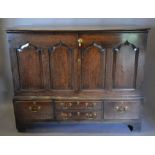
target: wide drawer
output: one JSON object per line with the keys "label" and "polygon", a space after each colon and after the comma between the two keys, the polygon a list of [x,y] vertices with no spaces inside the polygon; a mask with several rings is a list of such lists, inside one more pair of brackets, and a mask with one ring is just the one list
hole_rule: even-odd
{"label": "wide drawer", "polygon": [[140,103],[142,102],[138,101],[105,101],[104,104],[104,119],[139,119],[140,115],[139,117],[140,111]]}
{"label": "wide drawer", "polygon": [[79,109],[86,110],[91,109],[91,110],[95,109],[94,110],[96,109],[101,110],[102,108],[102,102],[100,101],[56,101],[56,109]]}
{"label": "wide drawer", "polygon": [[34,121],[39,120],[52,120],[54,118],[53,113],[53,106],[51,102],[43,101],[15,101],[14,104],[14,108],[16,119],[17,120],[29,120],[33,121],[34,119]]}
{"label": "wide drawer", "polygon": [[83,119],[83,121],[85,120],[90,121],[101,120],[102,118],[102,112],[100,111],[89,111],[85,112],[81,111],[59,111],[56,113],[57,119],[57,120],[62,121],[67,120],[65,121],[69,120],[74,121],[79,121],[77,120],[82,121]]}

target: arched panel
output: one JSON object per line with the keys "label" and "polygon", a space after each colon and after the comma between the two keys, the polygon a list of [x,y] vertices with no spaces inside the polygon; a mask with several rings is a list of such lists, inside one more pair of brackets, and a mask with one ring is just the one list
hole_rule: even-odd
{"label": "arched panel", "polygon": [[105,59],[106,53],[104,48],[100,45],[94,42],[82,50],[82,54],[81,71],[81,78],[82,82],[81,83],[81,87],[84,89],[104,89],[105,77]]}
{"label": "arched panel", "polygon": [[64,89],[72,89],[73,87],[73,80],[72,76],[73,72],[73,54],[73,50],[65,44],[60,41],[59,43],[54,45],[50,48],[49,47],[50,71],[50,77],[51,89],[59,89],[57,90]]}
{"label": "arched panel", "polygon": [[42,68],[41,51],[43,51],[39,48],[35,46],[30,43],[27,43],[19,47],[16,51],[19,69],[19,71],[20,85],[21,89],[42,89],[43,87],[42,72]]}
{"label": "arched panel", "polygon": [[113,64],[113,88],[122,89],[135,89],[136,85],[136,81],[137,73],[138,62],[139,48],[132,44],[127,41],[119,45],[115,48],[114,47]]}

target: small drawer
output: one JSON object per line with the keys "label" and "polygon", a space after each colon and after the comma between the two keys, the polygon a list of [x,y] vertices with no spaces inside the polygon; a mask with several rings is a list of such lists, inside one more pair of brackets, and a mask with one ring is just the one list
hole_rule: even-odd
{"label": "small drawer", "polygon": [[78,121],[87,120],[91,121],[95,120],[93,121],[97,120],[101,120],[102,118],[102,113],[99,111],[90,111],[86,112],[76,111],[72,112],[74,111],[69,112],[71,111],[59,111],[61,112],[57,112],[56,117],[57,115],[57,120],[62,121],[67,120],[65,121],[69,120],[73,121],[77,121],[80,120]]}
{"label": "small drawer", "polygon": [[53,119],[53,106],[51,102],[35,101],[15,101],[14,103],[14,107],[15,115],[17,120],[28,120],[32,121],[39,120],[49,120]]}
{"label": "small drawer", "polygon": [[138,101],[105,101],[104,104],[104,119],[139,119],[140,115],[139,117],[140,109],[140,103],[142,102]]}
{"label": "small drawer", "polygon": [[102,106],[102,102],[96,101],[73,101],[75,102],[71,101],[57,101],[56,104],[56,109],[84,109],[82,110],[91,109],[100,109],[101,111]]}

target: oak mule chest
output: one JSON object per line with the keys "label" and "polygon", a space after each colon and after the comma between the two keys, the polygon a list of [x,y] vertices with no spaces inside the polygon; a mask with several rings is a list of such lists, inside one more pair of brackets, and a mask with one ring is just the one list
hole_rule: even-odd
{"label": "oak mule chest", "polygon": [[31,127],[35,124],[40,123],[57,123],[86,123],[93,122],[104,123],[108,122],[115,123],[123,123],[127,125],[130,130],[140,131],[141,127],[141,107],[144,98],[143,94],[144,58],[146,47],[148,29],[118,28],[113,28],[105,29],[101,27],[55,27],[47,29],[37,28],[27,28],[7,29],[10,52],[14,89],[13,101],[16,124],[18,131],[25,131],[26,128]]}

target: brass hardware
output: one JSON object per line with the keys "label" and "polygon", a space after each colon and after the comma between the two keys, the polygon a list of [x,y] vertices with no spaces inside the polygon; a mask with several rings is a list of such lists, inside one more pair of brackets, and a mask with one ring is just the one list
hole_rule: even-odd
{"label": "brass hardware", "polygon": [[87,118],[92,119],[96,118],[97,115],[95,111],[94,113],[86,113]]}
{"label": "brass hardware", "polygon": [[79,64],[81,61],[81,59],[79,57],[77,61]]}
{"label": "brass hardware", "polygon": [[41,108],[41,106],[37,106],[34,102],[34,105],[30,106],[29,105],[29,110],[32,112],[38,112]]}
{"label": "brass hardware", "polygon": [[72,107],[72,103],[71,102],[67,103],[61,102],[60,105],[65,108],[67,108]]}
{"label": "brass hardware", "polygon": [[68,105],[69,105],[70,108],[72,105],[71,101]]}
{"label": "brass hardware", "polygon": [[80,116],[80,112],[77,112],[77,116]]}
{"label": "brass hardware", "polygon": [[94,112],[93,114],[96,119],[97,114]]}
{"label": "brass hardware", "polygon": [[67,108],[72,107],[72,103],[70,102],[64,105],[66,106],[63,107]]}
{"label": "brass hardware", "polygon": [[89,113],[86,113],[86,116],[89,117]]}
{"label": "brass hardware", "polygon": [[97,103],[87,103],[87,107],[94,107],[96,104]]}
{"label": "brass hardware", "polygon": [[115,109],[116,111],[122,113],[122,112],[126,112],[128,110],[128,106],[120,105],[121,106],[116,106]]}
{"label": "brass hardware", "polygon": [[67,119],[72,117],[72,113],[71,112],[67,113],[62,112],[61,115],[63,118],[63,119],[67,120]]}
{"label": "brass hardware", "polygon": [[61,115],[61,116],[66,117],[67,117],[67,113],[62,112]]}
{"label": "brass hardware", "polygon": [[81,47],[83,42],[83,40],[84,39],[80,38],[78,40],[78,46]]}
{"label": "brass hardware", "polygon": [[92,102],[93,103],[86,102],[85,103],[85,107],[90,108],[95,107],[96,103],[95,101],[94,103]]}
{"label": "brass hardware", "polygon": [[93,114],[91,112],[89,115],[89,118],[93,118]]}
{"label": "brass hardware", "polygon": [[87,108],[89,104],[86,102],[85,104]]}
{"label": "brass hardware", "polygon": [[61,106],[65,106],[64,105],[63,101],[61,104],[60,102]]}
{"label": "brass hardware", "polygon": [[[61,115],[64,120],[66,120],[72,118],[73,115],[72,112],[61,112]],[[95,119],[97,117],[97,113],[95,112],[88,112],[84,114],[86,118],[87,117],[89,119]],[[77,112],[77,117],[80,117],[81,115],[81,113],[79,112]]]}

